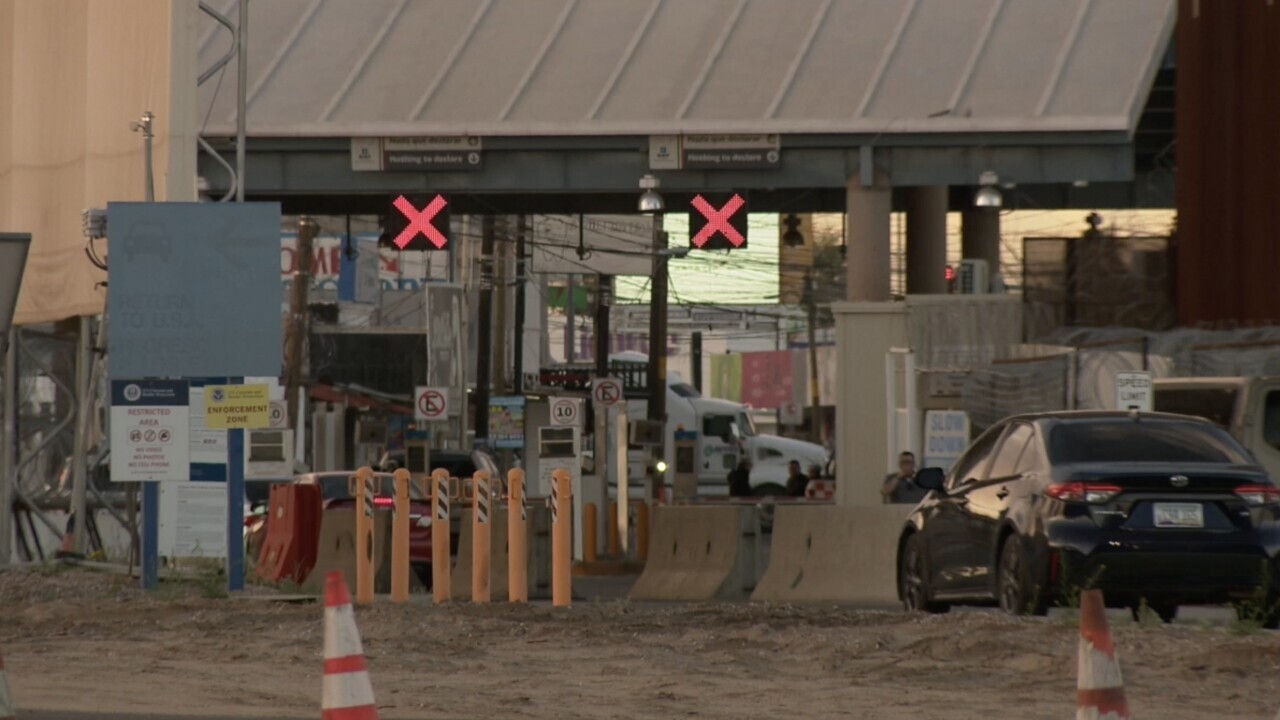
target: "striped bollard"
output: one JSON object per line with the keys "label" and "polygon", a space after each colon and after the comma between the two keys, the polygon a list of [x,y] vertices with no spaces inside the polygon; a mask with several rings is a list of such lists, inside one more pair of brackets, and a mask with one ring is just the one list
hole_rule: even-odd
{"label": "striped bollard", "polygon": [[356,603],[363,605],[373,604],[374,599],[375,551],[374,536],[374,501],[377,491],[372,469],[366,466],[359,469],[349,482],[350,493],[356,502],[355,524],[356,528]]}
{"label": "striped bollard", "polygon": [[437,604],[447,603],[450,599],[451,585],[451,527],[450,504],[450,477],[447,470],[437,469],[431,474],[432,498],[432,571],[433,601]]}
{"label": "striped bollard", "polygon": [[477,471],[473,477],[473,501],[472,590],[472,602],[477,603],[490,603],[490,576],[491,530],[490,516],[491,508],[491,477],[487,471]]}
{"label": "striped bollard", "polygon": [[525,472],[521,469],[511,469],[508,474],[508,500],[507,504],[508,536],[508,600],[513,603],[528,602],[527,519],[527,511],[525,503]]}
{"label": "striped bollard", "polygon": [[409,596],[409,576],[411,568],[410,551],[410,474],[407,469],[399,468],[394,473],[394,497],[391,560],[391,600],[398,603],[407,601]]}
{"label": "striped bollard", "polygon": [[552,519],[552,598],[554,607],[567,607],[571,606],[572,588],[571,568],[572,538],[572,481],[570,473],[563,469],[554,469],[550,492],[550,504]]}

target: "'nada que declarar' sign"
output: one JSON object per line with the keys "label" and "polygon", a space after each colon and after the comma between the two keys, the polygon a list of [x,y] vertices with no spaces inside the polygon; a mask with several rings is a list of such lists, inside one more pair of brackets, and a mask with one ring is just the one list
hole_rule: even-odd
{"label": "'nada que declarar' sign", "polygon": [[205,387],[205,406],[206,428],[211,429],[257,429],[270,427],[270,409],[269,386],[265,384],[256,385],[210,385]]}

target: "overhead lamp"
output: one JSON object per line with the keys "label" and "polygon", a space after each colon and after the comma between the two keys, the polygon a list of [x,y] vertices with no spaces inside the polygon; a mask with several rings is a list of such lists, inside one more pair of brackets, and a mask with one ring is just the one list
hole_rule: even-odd
{"label": "overhead lamp", "polygon": [[639,186],[643,191],[638,204],[638,211],[643,214],[653,214],[662,212],[665,208],[664,200],[657,190],[660,186],[660,181],[651,174],[646,174],[640,179]]}
{"label": "overhead lamp", "polygon": [[993,171],[985,171],[980,175],[979,182],[980,186],[974,196],[974,206],[980,208],[1002,208],[1003,201],[1002,194],[999,188],[999,176]]}

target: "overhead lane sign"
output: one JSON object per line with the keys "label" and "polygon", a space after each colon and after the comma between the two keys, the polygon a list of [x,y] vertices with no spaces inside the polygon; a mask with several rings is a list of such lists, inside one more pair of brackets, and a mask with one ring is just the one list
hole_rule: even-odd
{"label": "overhead lane sign", "polygon": [[680,136],[650,136],[650,170],[715,170],[772,169],[781,166],[780,136],[776,134],[691,134]]}
{"label": "overhead lane sign", "polygon": [[709,250],[723,249],[727,250],[745,248],[747,244],[747,204],[742,192],[714,194],[710,193],[696,195],[692,201],[689,227],[691,248]]}
{"label": "overhead lane sign", "polygon": [[256,429],[269,428],[271,424],[271,404],[268,384],[257,385],[209,385],[205,387],[205,409],[206,427],[212,429]]}
{"label": "overhead lane sign", "polygon": [[351,160],[353,171],[429,172],[434,171],[470,171],[483,169],[482,139],[475,136],[423,136],[409,137],[351,138]]}
{"label": "overhead lane sign", "polygon": [[393,199],[387,218],[385,230],[380,244],[398,250],[446,250],[449,244],[450,218],[448,199],[443,195],[406,195],[402,194]]}

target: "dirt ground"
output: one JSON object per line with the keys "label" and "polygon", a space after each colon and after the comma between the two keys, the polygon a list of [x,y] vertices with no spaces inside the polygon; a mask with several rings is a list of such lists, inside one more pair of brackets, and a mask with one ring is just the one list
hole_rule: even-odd
{"label": "dirt ground", "polygon": [[[836,718],[1065,718],[1074,712],[1076,629],[1069,619],[1021,620],[990,612],[960,612],[938,617],[833,608],[734,604],[674,606],[584,602],[564,612],[539,604],[433,607],[418,596],[413,603],[399,607],[384,601],[357,613],[382,718]],[[47,710],[225,716],[315,716],[319,707],[323,629],[320,605],[212,598],[200,585],[166,586],[146,597],[122,577],[81,570],[15,570],[0,574],[0,643],[18,710]],[[1271,720],[1280,706],[1280,634],[1204,625],[1151,626],[1124,622],[1113,625],[1132,709],[1139,718]]]}

